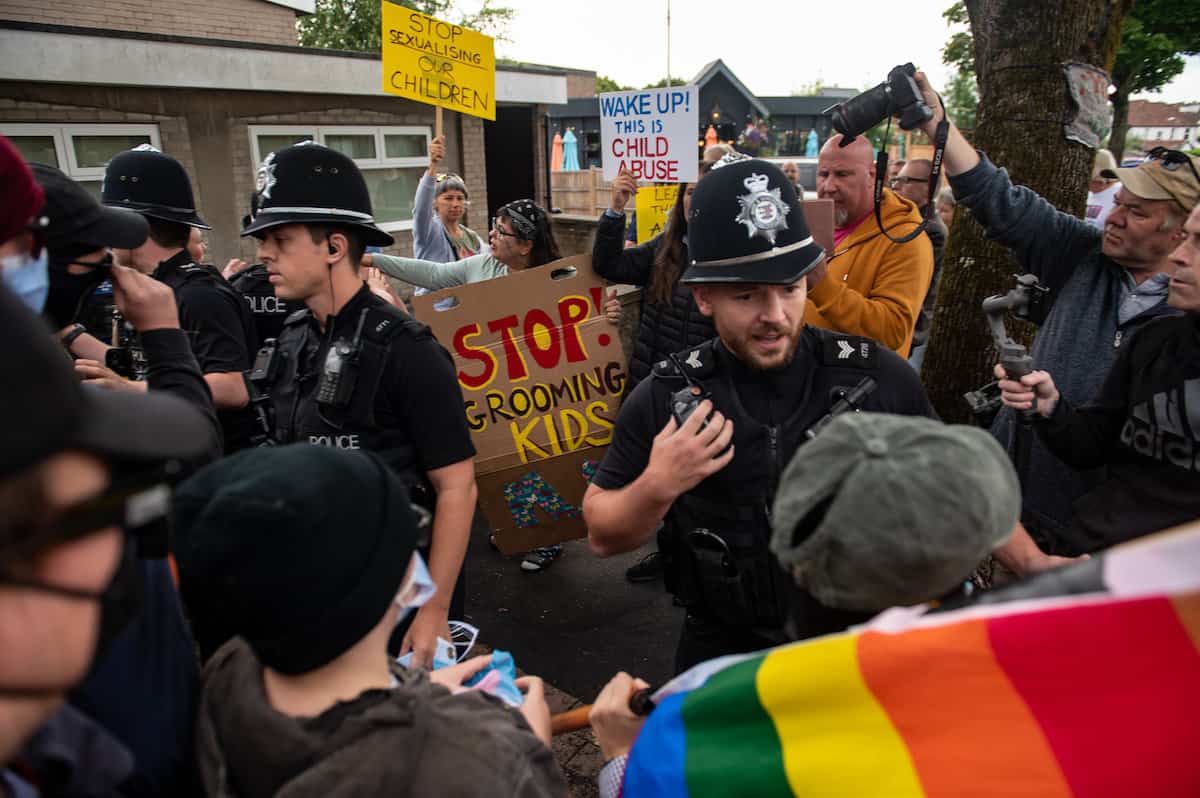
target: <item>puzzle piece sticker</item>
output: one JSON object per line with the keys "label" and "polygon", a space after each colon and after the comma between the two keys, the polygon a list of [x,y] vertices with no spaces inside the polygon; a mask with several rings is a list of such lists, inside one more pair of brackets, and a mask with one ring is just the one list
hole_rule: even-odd
{"label": "puzzle piece sticker", "polygon": [[518,528],[527,528],[539,526],[534,509],[539,508],[554,520],[567,519],[578,519],[582,517],[581,510],[568,502],[537,472],[531,471],[504,486],[503,495],[508,509]]}

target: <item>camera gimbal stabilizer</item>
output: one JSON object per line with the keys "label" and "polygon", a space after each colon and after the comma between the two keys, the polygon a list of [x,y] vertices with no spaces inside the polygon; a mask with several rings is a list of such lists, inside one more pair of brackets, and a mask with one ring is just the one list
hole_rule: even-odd
{"label": "camera gimbal stabilizer", "polygon": [[[983,301],[982,307],[995,343],[999,361],[1010,379],[1017,380],[1033,371],[1033,360],[1026,347],[1015,342],[1007,332],[1003,318],[1008,312],[1018,319],[1039,323],[1044,319],[1049,289],[1040,285],[1036,276],[1031,274],[1015,275],[1016,286],[1006,293],[990,296]],[[1001,406],[1000,394],[997,382],[993,380],[981,388],[963,395],[973,412],[983,425],[987,426]]]}

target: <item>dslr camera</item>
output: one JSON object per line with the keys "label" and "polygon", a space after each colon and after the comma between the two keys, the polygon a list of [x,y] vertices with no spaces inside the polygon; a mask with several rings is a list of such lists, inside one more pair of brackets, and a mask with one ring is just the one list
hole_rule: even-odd
{"label": "dslr camera", "polygon": [[933,117],[933,111],[926,103],[913,77],[916,70],[911,62],[893,68],[885,81],[843,103],[836,104],[822,112],[831,116],[833,127],[843,135],[842,147],[883,120],[894,115],[900,115],[900,127],[905,130],[911,130]]}

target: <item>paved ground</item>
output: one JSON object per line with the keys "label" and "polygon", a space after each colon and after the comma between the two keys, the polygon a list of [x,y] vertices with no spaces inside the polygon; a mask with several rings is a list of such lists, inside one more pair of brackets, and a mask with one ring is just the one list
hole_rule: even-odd
{"label": "paved ground", "polygon": [[[606,559],[594,557],[583,540],[564,544],[564,555],[543,573],[528,574],[520,570],[520,557],[508,558],[487,546],[487,525],[476,523],[464,570],[467,578],[467,620],[480,628],[480,640],[491,647],[511,651],[518,669],[541,676],[551,688],[547,696],[553,713],[592,701],[614,672],[626,670],[658,686],[670,677],[682,610],[674,606],[659,581],[635,585],[625,581],[624,571],[650,549]],[[603,761],[589,731],[557,737],[554,748],[577,798],[595,795],[595,775]]]}

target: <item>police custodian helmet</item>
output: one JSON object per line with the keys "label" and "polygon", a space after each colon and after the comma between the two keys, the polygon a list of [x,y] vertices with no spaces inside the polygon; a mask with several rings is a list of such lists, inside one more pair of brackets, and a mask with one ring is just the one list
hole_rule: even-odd
{"label": "police custodian helmet", "polygon": [[271,153],[264,160],[258,171],[253,215],[243,229],[240,235],[247,236],[281,225],[301,223],[340,224],[358,231],[368,246],[390,246],[395,240],[375,225],[368,188],[358,168],[350,158],[341,153],[310,141],[306,141]]}
{"label": "police custodian helmet", "polygon": [[791,284],[817,266],[825,256],[823,249],[812,239],[794,187],[777,167],[763,160],[727,156],[697,183],[692,199],[688,225],[689,262],[680,282],[686,284],[717,283],[752,283]]}
{"label": "police custodian helmet", "polygon": [[178,161],[148,144],[143,144],[134,149],[119,153],[107,164],[101,191],[103,205],[133,210],[143,215],[207,230],[212,228],[197,214],[192,187],[186,171]]}

